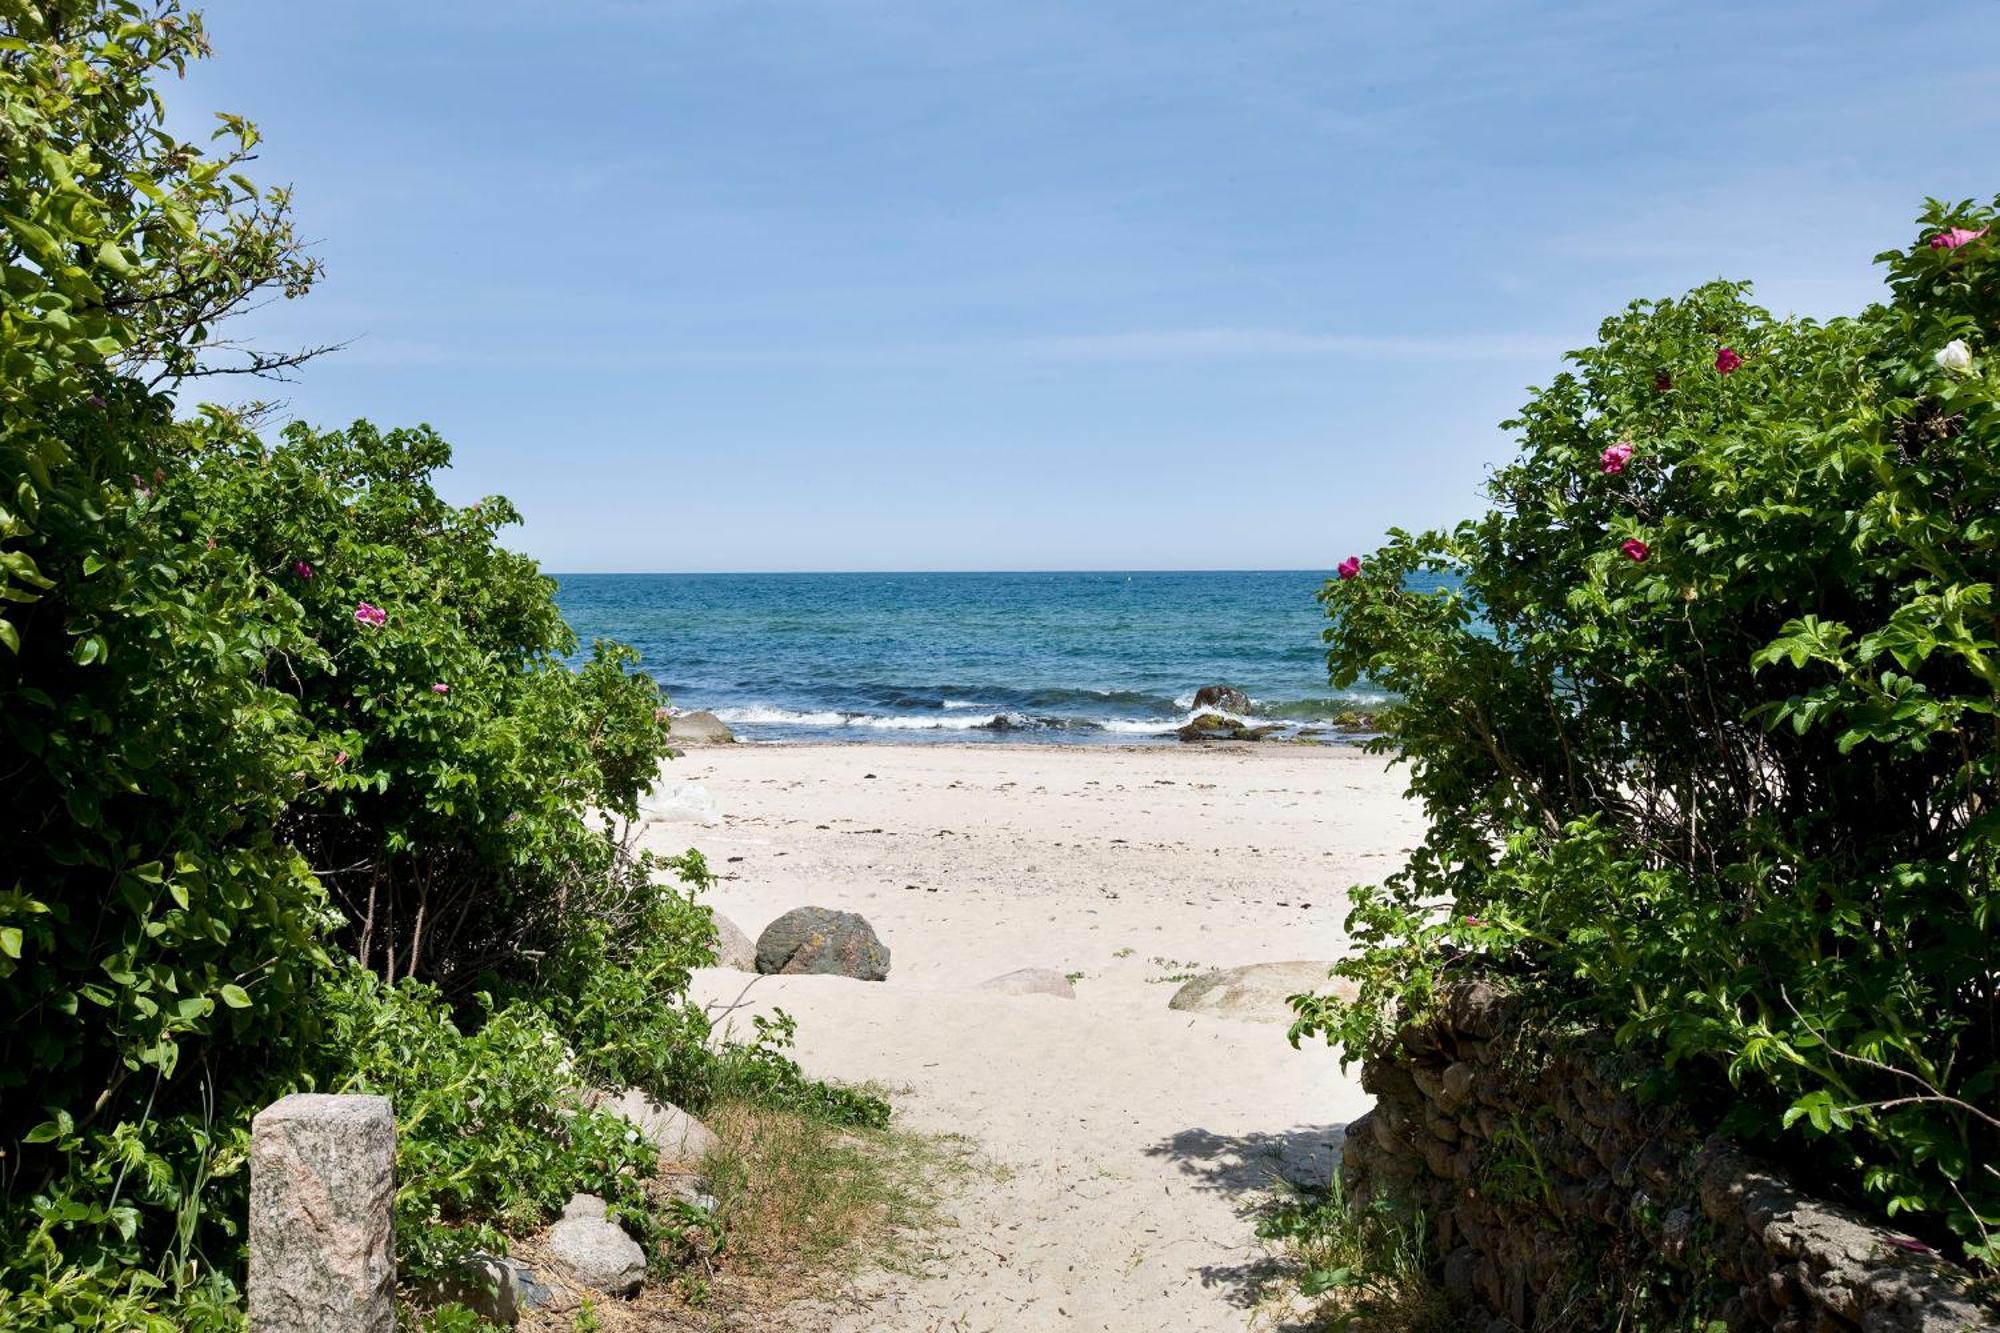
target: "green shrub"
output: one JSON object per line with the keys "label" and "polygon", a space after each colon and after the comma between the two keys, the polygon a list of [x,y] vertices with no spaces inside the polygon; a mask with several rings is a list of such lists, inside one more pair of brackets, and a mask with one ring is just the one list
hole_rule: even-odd
{"label": "green shrub", "polygon": [[1363,983],[1358,1004],[1306,1003],[1294,1035],[1322,1030],[1350,1059],[1387,1049],[1396,1005],[1423,1005],[1441,965],[1503,974],[1665,1056],[1689,1085],[1733,1084],[1731,1128],[1816,1160],[1886,1211],[1990,1264],[2000,1205],[1995,923],[2000,621],[1991,603],[2000,566],[1999,241],[1983,234],[1993,209],[1931,204],[1918,245],[1885,255],[1892,296],[1850,320],[1775,321],[1730,283],[1628,308],[1521,412],[1519,457],[1491,479],[1492,512],[1445,533],[1403,534],[1326,590],[1328,661],[1337,686],[1367,676],[1400,696],[1377,748],[1402,755],[1431,822],[1425,843],[1383,888],[1358,891],[1350,926],[1362,952],[1338,971]]}
{"label": "green shrub", "polygon": [[525,1000],[495,1011],[483,1005],[476,1026],[462,1032],[433,988],[409,980],[390,988],[357,965],[322,989],[316,1000],[326,1019],[322,1044],[310,1063],[341,1072],[327,1091],[385,1094],[395,1106],[398,1127],[396,1224],[399,1276],[418,1279],[447,1272],[470,1251],[505,1253],[508,1234],[524,1234],[553,1219],[573,1192],[594,1192],[618,1207],[625,1218],[642,1222],[650,1215],[640,1181],[657,1165],[654,1150],[621,1119],[585,1109],[573,1060],[554,1021]]}

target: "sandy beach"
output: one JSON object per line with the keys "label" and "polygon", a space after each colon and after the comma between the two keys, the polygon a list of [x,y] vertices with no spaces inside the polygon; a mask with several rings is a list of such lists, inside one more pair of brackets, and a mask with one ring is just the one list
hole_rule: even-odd
{"label": "sandy beach", "polygon": [[[722,878],[711,901],[753,937],[779,913],[805,903],[862,912],[893,953],[886,983],[705,971],[695,985],[705,1003],[786,1009],[800,1021],[800,1059],[814,1074],[890,1086],[902,1124],[970,1137],[994,1168],[951,1202],[952,1221],[923,1277],[877,1274],[828,1307],[798,1311],[797,1327],[842,1330],[1243,1329],[1259,1250],[1243,1212],[1277,1177],[1325,1178],[1345,1124],[1368,1100],[1323,1047],[1292,1051],[1281,1015],[1262,1021],[1170,1011],[1176,977],[1211,967],[1340,956],[1346,887],[1391,872],[1421,830],[1398,773],[1350,746],[1128,748],[988,745],[723,746],[694,750],[669,767],[669,780],[700,783],[722,812],[720,825],[654,824],[644,834],[653,849],[701,848]],[[1022,966],[1079,974],[1073,999],[979,992],[978,983]]]}

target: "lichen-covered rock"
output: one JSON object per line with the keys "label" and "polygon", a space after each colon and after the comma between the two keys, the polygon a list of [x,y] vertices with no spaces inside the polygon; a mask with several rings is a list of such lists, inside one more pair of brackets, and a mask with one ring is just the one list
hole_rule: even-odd
{"label": "lichen-covered rock", "polygon": [[577,1196],[571,1200],[571,1208],[584,1207],[573,1215],[569,1208],[549,1233],[545,1247],[552,1261],[580,1287],[621,1297],[636,1292],[643,1282],[646,1264],[642,1248],[619,1226],[601,1213],[592,1216],[587,1208],[592,1202],[601,1210],[604,1202],[591,1196]]}
{"label": "lichen-covered rock", "polygon": [[1049,968],[1022,968],[992,978],[980,984],[977,989],[1011,995],[1045,995],[1071,999],[1075,998],[1074,986],[1065,973]]}
{"label": "lichen-covered rock", "polygon": [[842,976],[878,982],[887,979],[891,953],[860,914],[817,907],[801,907],[786,913],[766,927],[757,941],[756,966],[758,973],[785,975],[813,974]]}
{"label": "lichen-covered rock", "polygon": [[1300,993],[1340,993],[1352,984],[1329,979],[1331,963],[1304,960],[1254,964],[1209,972],[1185,982],[1169,1000],[1169,1008],[1241,1019],[1290,1023],[1294,1015],[1287,998]]}
{"label": "lichen-covered rock", "polygon": [[252,1120],[248,1293],[250,1326],[262,1333],[390,1333],[394,1326],[395,1271],[392,1240],[394,1190],[395,1122],[390,1102],[385,1097],[294,1094],[267,1107]]}
{"label": "lichen-covered rock", "polygon": [[718,966],[748,972],[756,971],[756,945],[730,918],[718,912],[713,915],[717,932],[716,953]]}
{"label": "lichen-covered rock", "polygon": [[659,1151],[663,1163],[672,1164],[699,1161],[720,1146],[717,1138],[700,1120],[672,1105],[656,1102],[641,1089],[634,1087],[617,1092],[594,1090],[586,1094],[585,1101],[590,1108],[620,1117],[633,1124],[640,1134]]}

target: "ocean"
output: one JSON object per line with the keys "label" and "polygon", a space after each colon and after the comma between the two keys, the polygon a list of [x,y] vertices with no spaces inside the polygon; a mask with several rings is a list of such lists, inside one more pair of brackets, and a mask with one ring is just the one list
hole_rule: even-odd
{"label": "ocean", "polygon": [[1233,684],[1252,698],[1254,718],[1312,730],[1352,707],[1381,701],[1379,692],[1329,689],[1320,634],[1325,621],[1314,595],[1327,576],[1323,571],[1261,572],[558,575],[560,606],[582,643],[608,637],[632,645],[679,710],[711,709],[745,740],[1167,742],[1188,719],[1195,690],[1207,684]]}

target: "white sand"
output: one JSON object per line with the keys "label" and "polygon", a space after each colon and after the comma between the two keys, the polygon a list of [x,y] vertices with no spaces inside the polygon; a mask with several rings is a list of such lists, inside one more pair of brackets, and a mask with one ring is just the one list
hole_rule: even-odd
{"label": "white sand", "polygon": [[[748,993],[760,1009],[780,1005],[800,1020],[800,1059],[814,1074],[891,1085],[903,1124],[969,1135],[1004,1172],[957,1197],[940,1259],[925,1277],[873,1276],[835,1310],[800,1316],[800,1325],[848,1330],[1242,1329],[1257,1246],[1243,1211],[1276,1176],[1325,1178],[1345,1124],[1368,1103],[1323,1045],[1291,1050],[1282,1019],[1260,1023],[1169,1011],[1175,983],[1156,979],[1200,967],[1340,955],[1346,886],[1388,874],[1421,831],[1399,774],[1351,748],[982,746],[741,746],[691,751],[668,776],[705,785],[725,815],[723,826],[652,825],[645,842],[656,849],[699,846],[724,878],[711,901],[753,937],[779,912],[807,903],[862,912],[893,952],[890,980],[880,985],[825,977],[757,978]],[[975,992],[977,982],[1028,965],[1082,973],[1075,1000]],[[720,969],[699,975],[696,993],[707,1002],[732,1002],[752,978]]]}

